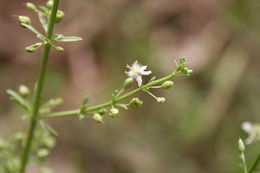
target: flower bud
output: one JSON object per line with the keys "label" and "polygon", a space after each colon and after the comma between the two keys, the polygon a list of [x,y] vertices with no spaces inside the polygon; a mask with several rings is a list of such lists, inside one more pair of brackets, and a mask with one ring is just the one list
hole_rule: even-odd
{"label": "flower bud", "polygon": [[85,116],[83,114],[79,114],[79,120],[81,121],[85,119]]}
{"label": "flower bud", "polygon": [[36,7],[33,3],[29,2],[26,3],[26,8],[32,11],[36,11],[37,8]]}
{"label": "flower bud", "polygon": [[44,44],[41,42],[38,43],[36,43],[32,45],[26,47],[25,50],[29,53],[33,53]]}
{"label": "flower bud", "polygon": [[58,46],[56,47],[55,47],[57,51],[62,52],[60,51],[64,51],[64,48],[63,48],[59,46]]}
{"label": "flower bud", "polygon": [[134,108],[139,108],[143,105],[143,101],[142,101],[138,98],[134,98],[130,101],[129,106],[130,106]]}
{"label": "flower bud", "polygon": [[40,149],[37,153],[38,158],[39,156],[40,161],[42,161],[49,155],[49,151],[46,149]]}
{"label": "flower bud", "polygon": [[103,109],[101,109],[97,112],[101,115],[104,115],[107,111],[104,107]]}
{"label": "flower bud", "polygon": [[18,16],[18,20],[21,26],[24,27],[22,24],[26,24],[31,25],[31,19],[27,16]]}
{"label": "flower bud", "polygon": [[127,78],[124,82],[123,88],[126,89],[127,89],[132,86],[133,82],[134,82],[133,78]]}
{"label": "flower bud", "polygon": [[51,107],[55,107],[59,106],[63,103],[63,99],[61,98],[57,98],[55,99],[51,99],[49,102],[49,103]]}
{"label": "flower bud", "polygon": [[102,117],[99,113],[95,113],[93,116],[93,119],[98,123],[103,123],[104,122],[103,119],[103,115]]}
{"label": "flower bud", "polygon": [[17,132],[14,136],[14,139],[17,141],[21,141],[25,139],[25,134],[21,132]]}
{"label": "flower bud", "polygon": [[109,113],[110,117],[115,118],[113,117],[118,117],[119,111],[117,108],[111,107],[113,108],[111,108]]}
{"label": "flower bud", "polygon": [[46,4],[46,5],[50,10],[53,6],[53,0],[49,0]]}
{"label": "flower bud", "polygon": [[55,146],[56,142],[54,138],[49,136],[50,137],[46,137],[43,141],[43,145],[48,148],[53,148]]}
{"label": "flower bud", "polygon": [[26,49],[25,50],[29,53],[33,53],[38,49],[32,46],[28,46],[24,48]]}
{"label": "flower bud", "polygon": [[59,10],[57,12],[56,19],[56,23],[60,22],[64,17],[65,15],[63,11]]}
{"label": "flower bud", "polygon": [[27,97],[28,96],[30,92],[27,86],[23,85],[22,84],[19,88],[19,92],[23,97]]}
{"label": "flower bud", "polygon": [[161,88],[166,89],[167,89],[171,88],[174,84],[174,82],[170,81],[165,81],[161,86]]}
{"label": "flower bud", "polygon": [[188,75],[192,74],[193,71],[192,70],[187,68],[188,67],[184,67],[182,71],[184,74]]}
{"label": "flower bud", "polygon": [[244,152],[245,150],[245,146],[243,140],[240,138],[238,142],[238,147],[240,152]]}
{"label": "flower bud", "polygon": [[158,103],[162,103],[165,102],[166,99],[163,97],[160,97],[156,98],[156,100]]}

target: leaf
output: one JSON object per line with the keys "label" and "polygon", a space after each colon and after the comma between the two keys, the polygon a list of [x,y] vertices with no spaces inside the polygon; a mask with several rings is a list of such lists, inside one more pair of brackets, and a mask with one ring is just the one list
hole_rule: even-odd
{"label": "leaf", "polygon": [[45,114],[48,113],[53,109],[59,106],[63,103],[63,99],[59,97],[57,98],[51,99],[46,103],[41,106],[40,111],[41,114]]}
{"label": "leaf", "polygon": [[32,45],[26,47],[25,50],[30,53],[32,53],[36,51],[39,47],[40,47],[45,43],[40,42],[38,43],[36,43]]}
{"label": "leaf", "polygon": [[117,104],[116,106],[124,108],[126,110],[128,110],[127,104]]}
{"label": "leaf", "polygon": [[41,39],[46,37],[43,36],[43,35],[32,26],[24,23],[21,24],[21,25],[32,31],[35,35],[43,41],[46,41]]}
{"label": "leaf", "polygon": [[7,93],[11,96],[10,99],[22,107],[26,110],[29,111],[29,108],[27,104],[25,99],[19,95],[16,91],[9,89],[8,88]]}
{"label": "leaf", "polygon": [[64,36],[60,38],[56,41],[61,42],[71,42],[80,41],[83,39],[81,37],[71,36]]}
{"label": "leaf", "polygon": [[87,96],[83,99],[80,109],[80,114],[85,114],[88,107],[89,97]]}
{"label": "leaf", "polygon": [[44,121],[40,121],[40,123],[43,129],[44,129],[51,133],[52,135],[57,136],[58,136],[58,133],[50,126],[45,122]]}
{"label": "leaf", "polygon": [[80,113],[81,114],[85,114],[87,110],[88,106],[87,108],[87,105],[82,105],[80,108],[79,114]]}
{"label": "leaf", "polygon": [[89,101],[89,97],[87,96],[83,99],[82,104],[83,105],[87,105]]}
{"label": "leaf", "polygon": [[44,36],[42,35],[36,35],[36,37],[43,41],[45,44],[46,42],[46,40]]}
{"label": "leaf", "polygon": [[149,83],[155,81],[156,77],[157,76],[153,76],[149,81]]}
{"label": "leaf", "polygon": [[48,21],[46,17],[43,13],[39,11],[38,14],[39,20],[46,33],[47,33],[48,25]]}
{"label": "leaf", "polygon": [[50,14],[50,13],[49,9],[44,6],[39,6],[39,9],[42,10],[38,12],[43,12],[41,13],[48,15],[46,14]]}
{"label": "leaf", "polygon": [[39,110],[40,114],[45,114],[50,112],[51,110],[51,108],[45,105],[43,105]]}

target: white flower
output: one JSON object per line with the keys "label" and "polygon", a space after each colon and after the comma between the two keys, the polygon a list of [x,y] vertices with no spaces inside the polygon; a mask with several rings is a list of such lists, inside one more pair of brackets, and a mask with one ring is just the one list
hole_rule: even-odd
{"label": "white flower", "polygon": [[136,61],[132,64],[132,66],[127,65],[127,69],[128,67],[129,71],[125,73],[129,76],[128,77],[135,79],[137,81],[139,88],[142,84],[142,75],[148,75],[152,73],[151,71],[145,71],[147,67],[148,66],[143,66]]}
{"label": "white flower", "polygon": [[247,132],[249,136],[248,137],[246,140],[246,144],[250,144],[257,141],[260,141],[260,124],[253,124],[250,122],[245,122],[243,123],[242,124],[242,129],[246,132]]}

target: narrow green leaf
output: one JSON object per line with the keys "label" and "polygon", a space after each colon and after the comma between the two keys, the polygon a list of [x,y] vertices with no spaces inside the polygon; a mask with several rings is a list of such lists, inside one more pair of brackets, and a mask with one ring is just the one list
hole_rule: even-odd
{"label": "narrow green leaf", "polygon": [[42,13],[49,16],[50,14],[50,9],[44,6],[41,6],[40,4],[39,8],[41,11],[39,12],[43,12]]}
{"label": "narrow green leaf", "polygon": [[43,45],[45,43],[40,42],[38,43],[36,43],[32,45],[26,47],[25,50],[30,53],[34,53],[37,49]]}
{"label": "narrow green leaf", "polygon": [[51,133],[52,135],[57,136],[58,136],[58,133],[50,126],[45,122],[44,121],[40,121],[40,123],[43,129],[44,129]]}
{"label": "narrow green leaf", "polygon": [[124,108],[126,110],[128,110],[127,104],[117,104],[116,106]]}
{"label": "narrow green leaf", "polygon": [[153,76],[149,81],[148,83],[155,81],[156,77],[157,76]]}
{"label": "narrow green leaf", "polygon": [[[32,26],[24,23],[21,24],[21,25],[32,31],[35,35],[36,33],[36,36],[42,40],[41,38],[45,38],[43,35]],[[44,41],[44,40],[43,39],[43,41]]]}
{"label": "narrow green leaf", "polygon": [[25,109],[25,110],[29,111],[29,109],[27,105],[25,100],[23,100],[25,99],[21,97],[17,92],[10,89],[8,89],[7,92],[11,97],[10,99]]}
{"label": "narrow green leaf", "polygon": [[83,105],[87,105],[89,101],[89,97],[87,96],[83,99],[82,104]]}
{"label": "narrow green leaf", "polygon": [[39,20],[42,26],[46,33],[47,33],[48,23],[48,21],[46,17],[43,13],[39,11],[38,14]]}
{"label": "narrow green leaf", "polygon": [[68,37],[64,36],[60,38],[58,38],[60,39],[56,41],[61,42],[71,42],[80,41],[83,39],[81,37],[71,36],[66,36]]}

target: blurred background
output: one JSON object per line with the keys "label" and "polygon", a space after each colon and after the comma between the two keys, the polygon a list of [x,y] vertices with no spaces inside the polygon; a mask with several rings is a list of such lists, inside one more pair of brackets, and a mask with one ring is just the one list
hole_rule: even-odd
{"label": "blurred background", "polygon": [[[104,102],[110,99],[113,91],[121,86],[125,78],[126,64],[131,64],[136,60],[143,64],[147,64],[149,69],[159,78],[172,72],[175,68],[174,60],[184,56],[191,62],[190,66],[194,72],[191,77],[174,79],[176,83],[173,89],[165,91],[155,91],[155,95],[167,97],[166,103],[158,105],[149,95],[142,93],[138,95],[145,103],[139,110],[121,111],[118,119],[105,118],[106,124],[97,124],[89,117],[80,122],[77,117],[55,118],[47,121],[59,132],[57,143],[46,165],[57,172],[68,173],[219,173],[227,172],[232,173],[240,172],[237,145],[238,137],[246,138],[246,134],[241,129],[241,122],[246,121],[259,122],[260,84],[260,50],[260,0],[110,0],[62,0],[60,9],[65,11],[66,16],[61,23],[57,25],[55,31],[62,34],[79,36],[83,38],[81,42],[64,44],[65,51],[61,53],[52,50],[44,90],[44,102],[53,97],[63,96],[65,103],[57,110],[64,110],[79,107],[84,96],[90,96],[90,105]],[[26,121],[21,121],[21,110],[11,103],[6,92],[8,88],[17,89],[20,84],[25,84],[32,88],[36,78],[42,49],[35,54],[29,54],[24,51],[24,47],[38,41],[31,32],[18,26],[16,15],[27,15],[31,17],[33,25],[42,31],[35,14],[26,10],[24,0],[0,0],[0,31],[1,35],[0,46],[0,135],[6,137],[16,131],[26,128]],[[247,153],[250,164],[259,150],[255,144],[248,147]],[[36,4],[46,4],[44,0],[31,1]]]}

